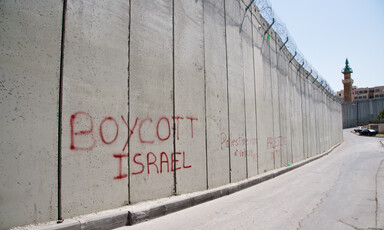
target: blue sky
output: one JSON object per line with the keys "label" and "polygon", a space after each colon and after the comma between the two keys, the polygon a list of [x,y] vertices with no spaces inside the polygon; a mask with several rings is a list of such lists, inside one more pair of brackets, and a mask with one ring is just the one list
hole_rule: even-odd
{"label": "blue sky", "polygon": [[347,57],[353,70],[352,76],[354,83],[357,87],[371,87],[384,85],[384,0],[288,0],[269,0],[275,13],[286,25],[298,48],[310,63],[331,86],[334,91],[338,91],[343,89],[341,69],[345,66],[345,60]]}

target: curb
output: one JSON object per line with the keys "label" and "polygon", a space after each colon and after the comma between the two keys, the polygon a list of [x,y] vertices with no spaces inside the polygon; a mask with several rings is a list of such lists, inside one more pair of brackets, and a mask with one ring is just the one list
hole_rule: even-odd
{"label": "curb", "polygon": [[33,229],[46,230],[73,230],[96,229],[100,230],[105,229],[110,229],[133,225],[141,222],[146,221],[184,209],[225,196],[229,195],[271,179],[286,173],[323,157],[327,155],[342,143],[340,143],[330,148],[328,151],[321,154],[293,164],[289,166],[267,172],[251,178],[232,184],[227,185],[217,188],[200,192],[193,193],[188,197],[182,198],[176,201],[172,200],[155,205],[136,211],[124,209],[110,214],[97,214],[96,216],[90,217],[85,216],[82,218],[76,220],[72,219],[67,219],[62,224],[54,224],[47,226],[41,226]]}

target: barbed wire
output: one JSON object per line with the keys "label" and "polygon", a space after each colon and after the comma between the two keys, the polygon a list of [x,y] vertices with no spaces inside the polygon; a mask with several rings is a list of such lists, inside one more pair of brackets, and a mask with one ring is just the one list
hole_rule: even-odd
{"label": "barbed wire", "polygon": [[285,24],[276,14],[273,9],[271,3],[267,0],[251,0],[257,7],[261,15],[266,21],[269,25],[273,24],[272,25],[273,30],[279,35],[283,42],[286,42],[285,46],[289,52],[293,55],[295,60],[307,71],[311,73],[319,84],[319,88],[321,86],[326,90],[327,90],[330,95],[336,96],[335,92],[328,83],[310,63],[306,59],[297,47],[297,46],[293,38],[290,34]]}

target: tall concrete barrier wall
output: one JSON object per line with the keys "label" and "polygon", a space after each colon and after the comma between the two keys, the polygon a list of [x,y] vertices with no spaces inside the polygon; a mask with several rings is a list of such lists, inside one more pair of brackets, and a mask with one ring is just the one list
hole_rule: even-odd
{"label": "tall concrete barrier wall", "polygon": [[289,53],[278,35],[271,29],[266,33],[269,24],[261,17],[257,8],[253,6],[247,10],[243,1],[234,0],[174,1],[170,0],[110,1],[71,0],[57,1],[7,1],[0,1],[0,45],[0,142],[1,150],[0,223],[1,229],[28,224],[69,218],[80,215],[120,207],[139,202],[214,188],[246,179],[271,170],[283,167],[321,153],[342,141],[342,108]]}
{"label": "tall concrete barrier wall", "polygon": [[354,127],[360,125],[365,125],[369,123],[369,122],[377,117],[382,109],[384,109],[384,99],[368,99],[368,100],[349,102],[344,102],[342,105],[342,110],[343,128],[349,128]]}

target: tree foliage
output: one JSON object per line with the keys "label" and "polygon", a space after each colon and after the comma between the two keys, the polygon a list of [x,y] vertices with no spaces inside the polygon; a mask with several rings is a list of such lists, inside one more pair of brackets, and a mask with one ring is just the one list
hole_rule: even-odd
{"label": "tree foliage", "polygon": [[377,118],[380,119],[384,119],[384,107],[380,112]]}

